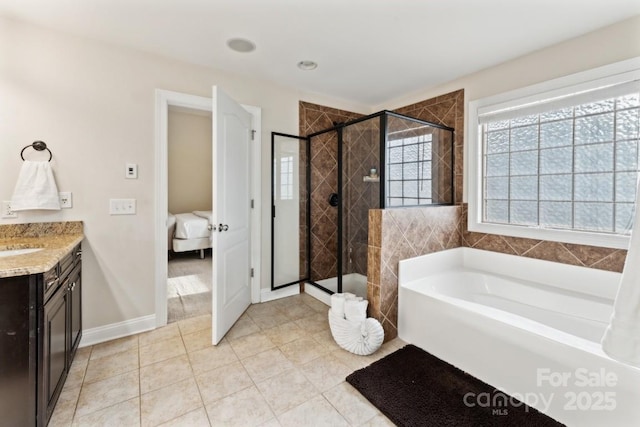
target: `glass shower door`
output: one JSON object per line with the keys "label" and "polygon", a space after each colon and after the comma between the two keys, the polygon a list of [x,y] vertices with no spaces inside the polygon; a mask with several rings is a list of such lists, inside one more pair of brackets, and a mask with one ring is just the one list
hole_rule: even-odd
{"label": "glass shower door", "polygon": [[309,278],[308,265],[309,256],[308,227],[308,218],[309,196],[308,185],[309,179],[307,166],[308,146],[307,138],[273,132],[272,137],[272,180],[271,191],[272,195],[271,248],[271,290],[297,284]]}
{"label": "glass shower door", "polygon": [[377,116],[344,127],[342,131],[342,192],[343,197],[342,212],[342,292],[350,292],[362,297],[367,298],[368,238],[368,214],[370,209],[380,209],[380,203],[380,125],[381,117]]}

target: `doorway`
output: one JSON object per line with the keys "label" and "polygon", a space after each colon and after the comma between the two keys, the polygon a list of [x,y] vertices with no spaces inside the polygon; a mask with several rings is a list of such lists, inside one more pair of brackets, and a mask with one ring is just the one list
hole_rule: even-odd
{"label": "doorway", "polygon": [[169,323],[211,313],[212,263],[212,253],[208,227],[212,213],[212,115],[210,111],[197,110],[174,106],[169,106],[168,121],[168,206],[167,243],[169,250],[167,256],[168,267],[167,290],[167,322]]}
{"label": "doorway", "polygon": [[[164,90],[156,90],[156,133],[155,156],[156,201],[155,230],[155,283],[156,327],[166,325],[168,319],[167,286],[168,271],[167,254],[169,247],[168,231],[169,219],[168,209],[169,205],[168,176],[168,138],[169,110],[187,111],[198,114],[211,115],[212,109],[212,98],[203,97]],[[250,223],[250,234],[256,236],[251,241],[251,262],[253,270],[253,278],[251,282],[251,301],[255,303],[260,301],[260,285],[259,281],[260,273],[260,193],[261,167],[260,163],[261,155],[261,110],[257,107],[242,105],[251,115],[252,127],[254,131],[254,142],[251,148],[251,167],[254,172],[251,181],[252,206]],[[208,308],[212,307],[209,297]],[[198,255],[193,256],[199,260]]]}

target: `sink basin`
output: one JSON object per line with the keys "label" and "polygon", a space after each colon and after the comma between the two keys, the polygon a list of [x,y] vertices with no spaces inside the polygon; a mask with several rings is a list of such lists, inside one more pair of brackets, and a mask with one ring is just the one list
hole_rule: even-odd
{"label": "sink basin", "polygon": [[28,248],[24,249],[2,250],[0,250],[0,258],[27,254],[36,252],[42,250],[42,248]]}

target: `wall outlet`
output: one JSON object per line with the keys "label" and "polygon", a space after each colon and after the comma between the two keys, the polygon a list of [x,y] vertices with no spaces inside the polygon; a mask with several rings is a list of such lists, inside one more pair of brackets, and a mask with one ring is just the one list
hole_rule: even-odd
{"label": "wall outlet", "polygon": [[73,204],[72,203],[72,193],[70,192],[59,192],[59,197],[60,207],[63,208],[72,208]]}
{"label": "wall outlet", "polygon": [[136,214],[136,199],[110,199],[109,211],[110,215],[132,215]]}
{"label": "wall outlet", "polygon": [[11,201],[3,201],[2,204],[2,218],[17,218],[18,216],[17,212],[13,211],[11,208]]}

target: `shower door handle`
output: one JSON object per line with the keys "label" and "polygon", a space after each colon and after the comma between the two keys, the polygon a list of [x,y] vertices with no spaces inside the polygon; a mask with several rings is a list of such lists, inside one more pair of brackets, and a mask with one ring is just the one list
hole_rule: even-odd
{"label": "shower door handle", "polygon": [[328,200],[329,204],[333,207],[337,207],[339,203],[339,195],[336,193],[331,193]]}

